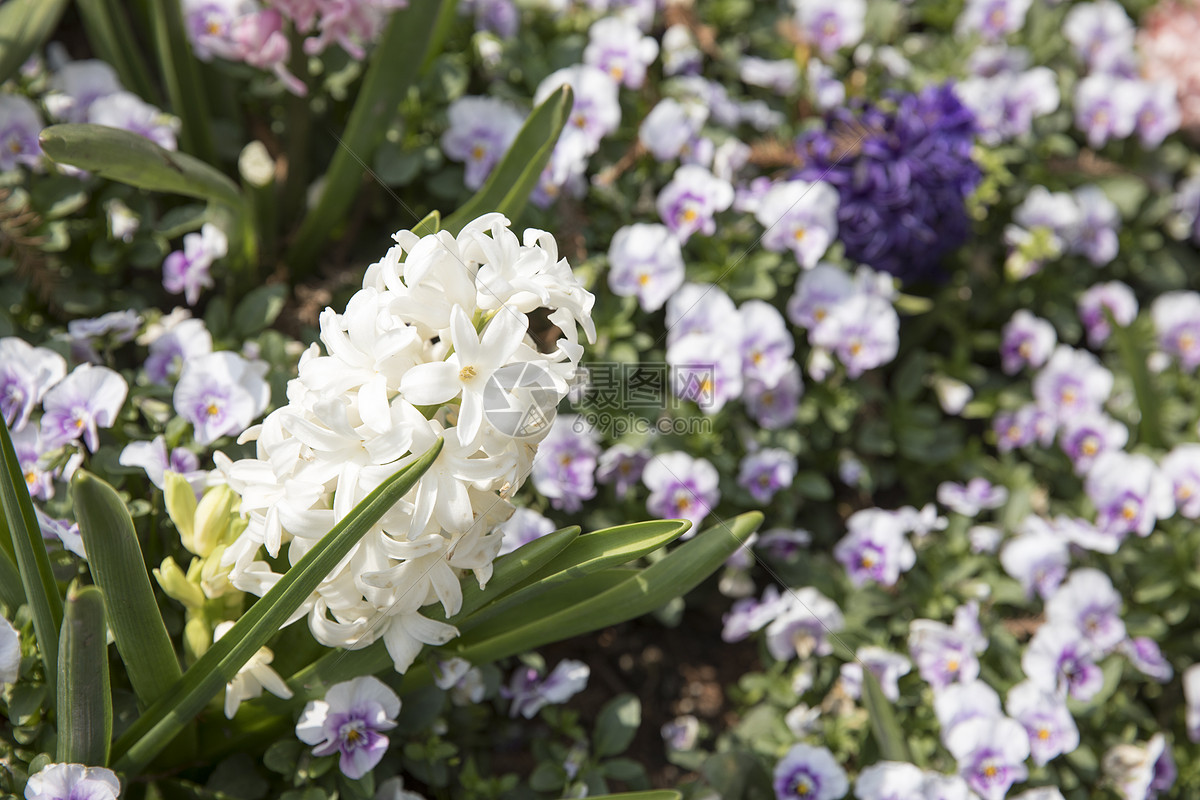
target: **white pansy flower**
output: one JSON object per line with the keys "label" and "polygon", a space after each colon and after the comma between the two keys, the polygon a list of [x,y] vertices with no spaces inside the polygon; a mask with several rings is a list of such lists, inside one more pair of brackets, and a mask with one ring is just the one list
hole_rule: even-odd
{"label": "white pansy flower", "polygon": [[[281,577],[261,551],[294,565],[374,488],[443,439],[440,455],[407,496],[394,505],[297,610],[292,621],[306,616],[314,636],[329,647],[360,648],[383,639],[398,671],[404,672],[425,644],[442,645],[458,634],[452,625],[423,616],[423,608],[439,602],[448,618],[462,607],[461,579],[469,570],[482,587],[488,580],[503,537],[495,530],[513,511],[508,500],[528,476],[538,444],[549,431],[555,406],[567,393],[583,352],[578,329],[594,341],[593,295],[586,291],[548,233],[528,229],[520,240],[501,214],[487,214],[467,224],[456,237],[445,231],[421,237],[401,230],[385,256],[366,270],[362,286],[342,313],[327,308],[320,317],[320,343],[304,353],[287,391],[288,403],[242,434],[240,441],[256,441],[256,457],[236,461],[215,453],[217,470],[240,496],[247,528],[223,555],[234,587],[261,596]],[[563,334],[549,345],[530,331],[530,314],[539,311]]]}
{"label": "white pansy flower", "polygon": [[21,647],[20,636],[18,632],[7,619],[0,617],[0,687],[14,683],[18,680],[21,658]]}

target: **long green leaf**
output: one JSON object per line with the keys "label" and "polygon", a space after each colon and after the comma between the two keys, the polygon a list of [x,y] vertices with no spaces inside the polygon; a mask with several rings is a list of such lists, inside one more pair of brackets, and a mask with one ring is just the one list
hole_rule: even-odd
{"label": "long green leaf", "polygon": [[208,105],[199,70],[199,63],[193,54],[187,34],[181,3],[159,1],[148,3],[160,70],[163,76],[171,109],[181,120],[180,144],[182,149],[210,163],[216,158]]}
{"label": "long green leaf", "polygon": [[615,794],[609,794],[597,796],[592,796],[590,800],[682,800],[682,794],[674,790],[648,790],[635,792]]}
{"label": "long green leaf", "polygon": [[153,104],[157,101],[149,70],[141,55],[140,48],[136,46],[132,28],[122,3],[111,0],[77,0],[76,4],[89,42],[97,56],[111,65],[116,71],[122,85]]}
{"label": "long green leaf", "polygon": [[6,425],[0,425],[0,445],[3,451],[3,470],[0,470],[0,501],[10,534],[26,599],[32,610],[35,634],[47,677],[57,675],[59,632],[63,613],[61,596],[51,569],[44,541],[27,486]]}
{"label": "long green leaf", "polygon": [[171,690],[142,715],[118,741],[114,750],[116,769],[137,773],[230,681],[247,661],[278,632],[283,624],[377,521],[412,488],[438,457],[442,446],[440,439],[429,451],[400,470],[369,494],[295,565],[219,640],[203,655]]}
{"label": "long green leaf", "polygon": [[[688,592],[717,570],[761,523],[762,513],[748,512],[704,531],[645,569],[633,571],[629,578],[608,589],[591,594],[574,603],[540,615],[527,614],[520,608],[446,645],[442,652],[464,658],[474,664],[482,664],[625,621],[650,612]],[[429,680],[428,669],[422,666],[406,675],[405,684],[415,687]],[[545,602],[545,594],[537,602]]]}
{"label": "long green leaf", "polygon": [[[15,612],[25,601],[20,574],[13,560],[11,560],[7,553],[0,553],[0,602],[7,607],[11,612]],[[0,517],[0,525],[6,529],[0,532],[0,538],[8,538],[7,528],[1,515]]]}
{"label": "long green leaf", "polygon": [[71,482],[72,497],[92,576],[106,597],[109,626],[140,707],[147,708],[165,694],[181,677],[182,671],[156,602],[132,519],[124,503],[114,488],[93,474],[81,469],[76,472]]}
{"label": "long green leaf", "polygon": [[92,766],[106,766],[112,734],[112,712],[106,644],[105,605],[102,593],[97,587],[72,585],[67,594],[60,644],[60,669],[57,685],[57,761],[61,763],[77,763]]}
{"label": "long green leaf", "polygon": [[864,704],[869,715],[871,730],[883,759],[889,761],[912,762],[912,754],[890,703],[883,694],[882,689],[875,675],[863,666],[862,693]]}
{"label": "long green leaf", "polygon": [[571,112],[574,96],[570,87],[564,85],[549,96],[532,112],[522,127],[512,145],[481,188],[462,206],[444,221],[442,228],[456,235],[469,222],[487,212],[501,212],[513,220],[520,214],[537,184]]}
{"label": "long green leaf", "polygon": [[545,591],[565,582],[574,581],[591,573],[631,562],[674,541],[685,533],[691,526],[689,522],[682,520],[653,520],[611,527],[582,535],[573,541],[559,554],[530,577],[521,588],[495,600],[476,614],[462,613],[455,622],[463,633],[514,608],[521,606]]}
{"label": "long green leaf", "polygon": [[144,189],[185,195],[222,203],[238,214],[242,213],[244,203],[237,185],[221,172],[198,159],[185,153],[167,151],[145,137],[128,131],[91,124],[68,124],[49,126],[40,133],[40,141],[43,152],[54,161],[81,168],[100,176]]}
{"label": "long green leaf", "polygon": [[419,75],[423,65],[441,46],[439,19],[445,7],[454,5],[454,0],[421,0],[393,13],[372,54],[364,79],[345,129],[340,137],[317,203],[305,216],[286,259],[294,282],[310,274],[318,256],[333,232],[345,218],[359,192],[362,178],[386,132],[386,125]]}
{"label": "long green leaf", "polygon": [[49,37],[66,7],[66,0],[8,0],[0,5],[0,84],[12,76],[25,62]]}

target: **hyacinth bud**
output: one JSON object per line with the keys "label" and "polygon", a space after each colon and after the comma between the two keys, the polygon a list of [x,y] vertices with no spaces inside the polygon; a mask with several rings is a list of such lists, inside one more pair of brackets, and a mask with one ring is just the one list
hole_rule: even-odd
{"label": "hyacinth bud", "polygon": [[181,541],[185,548],[191,552],[196,552],[193,535],[197,504],[194,490],[188,481],[181,474],[168,470],[164,475],[164,498],[166,509],[180,536]]}
{"label": "hyacinth bud", "polygon": [[166,594],[173,599],[181,603],[191,611],[203,607],[206,599],[198,584],[191,581],[172,557],[167,557],[158,569],[153,570],[154,576]]}
{"label": "hyacinth bud", "polygon": [[212,628],[203,617],[195,616],[188,619],[184,629],[184,641],[186,650],[194,660],[204,655],[212,641]]}
{"label": "hyacinth bud", "polygon": [[227,544],[230,540],[231,518],[237,515],[237,496],[227,485],[221,485],[208,490],[200,501],[196,508],[191,551],[202,557],[208,557],[218,545]]}

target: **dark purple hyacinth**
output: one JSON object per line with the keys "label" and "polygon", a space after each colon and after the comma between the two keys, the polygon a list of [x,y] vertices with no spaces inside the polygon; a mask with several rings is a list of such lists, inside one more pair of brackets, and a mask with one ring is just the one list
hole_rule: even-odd
{"label": "dark purple hyacinth", "polygon": [[849,258],[895,275],[907,282],[939,276],[941,257],[963,244],[970,233],[970,219],[963,203],[981,179],[981,171],[971,158],[975,132],[974,116],[956,97],[949,82],[929,87],[918,94],[895,94],[880,103],[860,102],[830,112],[825,129],[803,135],[796,144],[805,164],[798,177],[829,182],[839,189],[838,232]]}

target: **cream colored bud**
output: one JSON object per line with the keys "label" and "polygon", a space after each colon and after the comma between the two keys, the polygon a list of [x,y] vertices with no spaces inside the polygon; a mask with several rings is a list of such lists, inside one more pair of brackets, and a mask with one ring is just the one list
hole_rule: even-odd
{"label": "cream colored bud", "polygon": [[153,574],[163,590],[169,597],[181,603],[190,610],[201,608],[205,602],[205,596],[197,584],[189,580],[177,563],[171,557],[167,557],[158,569],[153,570]]}
{"label": "cream colored bud", "polygon": [[193,534],[197,505],[195,493],[188,481],[178,473],[167,470],[164,476],[164,498],[167,512],[179,532],[181,541],[186,549],[195,553]]}
{"label": "cream colored bud", "polygon": [[217,546],[226,542],[226,537],[229,531],[231,519],[234,515],[238,497],[228,485],[221,485],[208,490],[198,504],[195,517],[194,546],[193,552],[201,556],[208,556]]}

